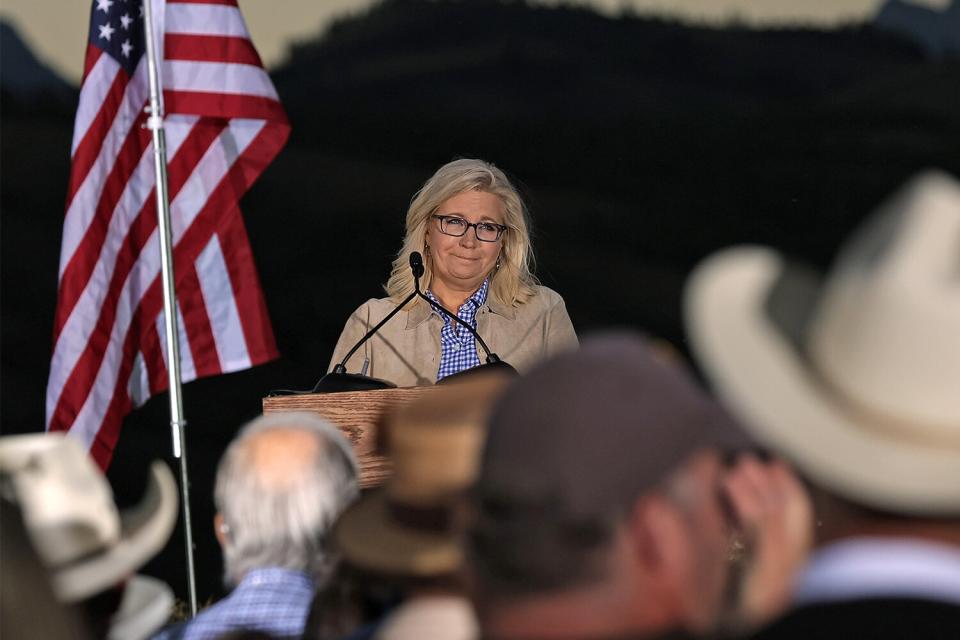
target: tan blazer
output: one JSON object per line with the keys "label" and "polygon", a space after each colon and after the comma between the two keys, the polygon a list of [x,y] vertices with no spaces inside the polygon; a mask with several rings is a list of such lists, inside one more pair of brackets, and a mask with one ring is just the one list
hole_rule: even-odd
{"label": "tan blazer", "polygon": [[[547,287],[537,286],[535,294],[526,303],[510,306],[493,301],[491,296],[477,312],[477,331],[491,350],[522,373],[542,358],[559,351],[578,347],[578,341],[561,296]],[[400,312],[354,354],[346,364],[347,373],[360,373],[367,361],[366,375],[387,380],[401,387],[430,385],[435,383],[440,361],[440,332],[444,321],[421,300],[417,305]],[[350,316],[336,346],[328,371],[336,365],[366,332],[397,306],[390,298],[369,299]],[[485,362],[485,356],[478,344],[477,349],[481,364]]]}

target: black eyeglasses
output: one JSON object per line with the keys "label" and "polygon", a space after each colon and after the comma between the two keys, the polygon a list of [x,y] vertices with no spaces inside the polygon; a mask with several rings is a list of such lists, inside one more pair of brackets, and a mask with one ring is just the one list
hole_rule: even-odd
{"label": "black eyeglasses", "polygon": [[438,219],[441,233],[456,237],[462,237],[468,231],[470,227],[474,228],[477,239],[484,242],[493,242],[497,241],[508,227],[504,225],[488,222],[469,223],[464,219],[458,216],[436,215],[436,214],[431,217]]}

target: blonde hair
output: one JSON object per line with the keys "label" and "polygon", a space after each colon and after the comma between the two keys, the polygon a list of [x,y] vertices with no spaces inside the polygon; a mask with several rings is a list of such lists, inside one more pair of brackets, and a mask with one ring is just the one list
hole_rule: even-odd
{"label": "blonde hair", "polygon": [[409,264],[409,255],[417,250],[425,255],[422,285],[425,289],[430,287],[433,274],[431,262],[424,247],[427,227],[440,205],[450,198],[466,191],[482,191],[498,196],[502,202],[507,229],[501,237],[500,267],[491,273],[489,293],[498,302],[509,305],[524,303],[531,297],[538,282],[532,271],[533,259],[527,210],[517,191],[502,171],[491,163],[475,159],[459,159],[442,166],[413,197],[407,214],[405,236],[402,247],[393,263],[391,275],[384,288],[390,297],[399,301],[414,291],[414,281]]}

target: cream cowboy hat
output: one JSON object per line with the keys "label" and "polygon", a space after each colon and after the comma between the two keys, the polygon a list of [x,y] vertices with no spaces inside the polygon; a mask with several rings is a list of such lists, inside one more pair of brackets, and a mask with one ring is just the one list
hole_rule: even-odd
{"label": "cream cowboy hat", "polygon": [[[164,547],[176,522],[178,505],[177,487],[172,472],[160,461],[151,466],[147,490],[139,505],[119,514],[107,481],[84,449],[72,438],[52,433],[0,437],[0,472],[5,496],[17,502],[23,512],[24,522],[39,555],[50,570],[55,591],[60,599],[70,602],[80,601],[124,581]],[[128,601],[120,606],[123,619],[132,617],[131,605],[140,600],[156,601],[159,596],[172,598],[168,588],[154,580],[138,576],[128,584]]]}
{"label": "cream cowboy hat", "polygon": [[913,179],[860,227],[843,247],[829,273],[821,281],[812,270],[791,266],[776,250],[760,247],[736,247],[707,258],[691,275],[685,293],[685,318],[692,349],[713,387],[755,437],[786,456],[817,485],[864,506],[910,515],[960,515],[960,185],[946,173],[928,172]]}

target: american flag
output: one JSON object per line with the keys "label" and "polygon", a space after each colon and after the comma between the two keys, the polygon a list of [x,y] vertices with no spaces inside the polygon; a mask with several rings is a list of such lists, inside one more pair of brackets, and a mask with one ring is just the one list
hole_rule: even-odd
{"label": "american flag", "polygon": [[[141,0],[94,0],[85,64],[71,152],[72,163],[62,241],[53,353],[46,397],[47,430],[68,431],[85,445],[103,469],[109,464],[125,414],[168,387],[151,133],[144,126],[149,92]],[[153,10],[165,110],[169,191],[183,381],[247,368],[276,357],[277,351],[238,201],[283,146],[289,134],[288,120],[251,39],[235,0],[153,0]]]}

